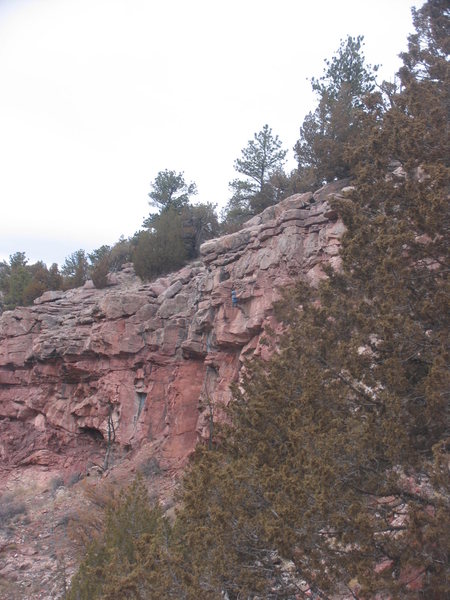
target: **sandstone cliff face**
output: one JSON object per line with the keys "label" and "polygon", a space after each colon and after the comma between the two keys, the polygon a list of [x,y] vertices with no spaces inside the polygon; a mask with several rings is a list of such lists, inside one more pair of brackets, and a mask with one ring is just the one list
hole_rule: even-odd
{"label": "sandstone cliff face", "polygon": [[[229,384],[237,379],[244,358],[265,351],[259,340],[266,324],[275,325],[271,309],[281,290],[302,276],[315,283],[321,276],[323,263],[339,264],[338,249],[343,226],[326,201],[330,194],[339,192],[346,182],[336,182],[317,192],[292,196],[248,221],[241,231],[203,244],[200,259],[177,272],[147,284],[142,282],[129,266],[111,276],[110,287],[98,291],[89,282],[84,287],[64,292],[46,292],[32,307],[20,308],[0,316],[0,493],[32,479],[44,489],[56,474],[67,484],[72,477],[89,475],[92,465],[104,466],[108,439],[113,442],[109,465],[128,476],[139,464],[154,465],[156,493],[169,495],[174,480],[200,438],[208,439],[211,414],[230,399]],[[28,532],[28,546],[25,533],[15,547],[23,546],[24,567],[7,561],[3,569],[0,554],[0,579],[21,567],[20,580],[27,581],[27,552],[37,553],[34,535]],[[53,568],[44,562],[34,579],[40,582],[41,572]],[[51,598],[48,591],[34,592],[33,598]],[[232,307],[231,290],[238,292],[238,307]],[[39,547],[40,560],[46,551]]]}
{"label": "sandstone cliff face", "polygon": [[[144,284],[134,274],[131,265],[111,277],[111,286],[101,291],[89,285],[65,292],[46,292],[33,306],[4,313],[0,319],[0,472],[3,478],[13,469],[34,465],[58,467],[67,471],[86,468],[85,461],[101,461],[108,435],[114,436],[115,444],[127,452],[150,442],[159,442],[159,450],[168,461],[182,462],[194,447],[199,437],[208,435],[210,407],[229,400],[229,384],[237,378],[243,358],[260,350],[258,341],[264,325],[271,321],[272,306],[280,291],[302,275],[315,282],[320,276],[323,262],[337,263],[339,239],[344,228],[326,202],[326,196],[340,186],[335,184],[313,194],[295,195],[250,220],[240,232],[203,243],[200,260],[169,276]],[[232,307],[231,289],[238,293],[238,307]]]}

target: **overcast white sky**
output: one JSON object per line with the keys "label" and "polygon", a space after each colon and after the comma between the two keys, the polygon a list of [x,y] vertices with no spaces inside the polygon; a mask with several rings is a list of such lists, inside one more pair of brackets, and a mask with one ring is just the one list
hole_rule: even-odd
{"label": "overcast white sky", "polygon": [[316,105],[307,77],[322,75],[324,59],[333,55],[346,35],[365,35],[365,53],[368,63],[382,63],[381,78],[392,79],[400,64],[397,54],[406,48],[406,36],[412,31],[411,6],[421,7],[423,0],[182,0],[0,0],[0,260],[17,251],[25,251],[31,263],[39,259],[62,264],[65,257],[81,247],[88,251],[136,232],[149,211],[147,195],[156,173],[164,168],[185,172],[186,179],[198,183],[198,200],[223,205],[229,197],[228,183],[235,175],[232,164],[248,141],[266,122],[289,150],[290,168],[296,166],[292,150],[305,114]]}

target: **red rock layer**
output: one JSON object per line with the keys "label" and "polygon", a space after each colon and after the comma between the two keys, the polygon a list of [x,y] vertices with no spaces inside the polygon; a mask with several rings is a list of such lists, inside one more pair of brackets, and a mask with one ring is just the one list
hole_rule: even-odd
{"label": "red rock layer", "polygon": [[[263,351],[259,341],[264,325],[273,321],[272,306],[282,290],[301,275],[314,282],[322,276],[321,266],[325,263],[339,264],[338,249],[343,226],[327,203],[328,195],[339,191],[345,185],[336,183],[313,194],[295,195],[248,221],[242,231],[203,243],[200,259],[177,272],[149,283],[143,283],[135,276],[131,265],[111,277],[110,286],[103,290],[94,289],[90,282],[83,287],[65,292],[46,292],[33,306],[4,313],[0,319],[0,475],[4,482],[11,474],[31,467],[57,470],[67,478],[73,471],[84,473],[91,463],[103,464],[106,440],[112,435],[120,452],[134,452],[148,445],[171,468],[181,467],[200,437],[207,438],[209,433],[210,408],[230,400],[229,384],[238,378],[243,358]],[[237,291],[238,305],[232,307],[231,289]]]}

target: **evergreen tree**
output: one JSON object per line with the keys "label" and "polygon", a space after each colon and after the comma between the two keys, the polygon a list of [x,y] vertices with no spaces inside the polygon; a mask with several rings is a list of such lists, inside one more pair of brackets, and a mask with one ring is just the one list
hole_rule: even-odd
{"label": "evergreen tree", "polygon": [[[441,598],[446,594],[449,510],[443,466],[446,454],[446,407],[449,382],[447,369],[448,287],[446,280],[448,250],[447,139],[442,123],[446,121],[448,81],[436,35],[442,30],[432,20],[442,22],[443,6],[429,1],[415,16],[423,46],[419,79],[414,74],[418,60],[407,54],[401,75],[404,88],[385,115],[374,102],[371,113],[365,106],[364,144],[355,149],[357,181],[354,196],[335,204],[348,228],[342,246],[343,272],[330,274],[316,292],[302,285],[280,308],[279,317],[286,319],[287,332],[269,364],[251,363],[230,408],[233,427],[226,430],[221,447],[196,462],[186,482],[185,507],[190,543],[197,551],[195,561],[208,577],[207,584],[235,599],[239,593],[268,597],[294,597],[295,581],[279,583],[276,556],[292,560],[295,578],[306,583],[295,591],[298,597],[344,593],[358,597],[377,594],[400,598]],[[388,166],[393,158],[403,162],[405,177],[387,178]]]}
{"label": "evergreen tree", "polygon": [[53,264],[49,269],[41,260],[30,266],[24,252],[17,252],[10,256],[10,260],[9,264],[5,262],[0,264],[0,291],[3,297],[1,304],[3,309],[11,310],[18,306],[24,306],[32,304],[34,300],[48,290],[56,290],[61,289],[62,279],[59,273],[57,263]]}
{"label": "evergreen tree", "polygon": [[192,205],[188,204],[190,197],[198,192],[195,183],[186,184],[182,173],[166,170],[158,173],[152,186],[151,199],[150,204],[159,209],[158,213],[151,214],[144,221],[143,226],[147,229],[134,237],[136,241],[132,259],[135,266],[136,273],[143,278],[151,278],[176,269],[183,265],[185,261],[197,256],[202,242],[218,234],[218,223],[215,207],[211,203]]}
{"label": "evergreen tree", "polygon": [[117,600],[121,598],[144,600],[152,597],[156,598],[171,597],[164,594],[171,584],[161,571],[161,565],[165,561],[164,550],[170,531],[169,525],[162,515],[159,507],[150,504],[145,484],[141,478],[137,478],[132,484],[119,495],[117,499],[112,499],[105,511],[104,533],[91,544],[78,572],[73,579],[67,600]]}
{"label": "evergreen tree", "polygon": [[182,266],[188,257],[187,249],[184,241],[182,216],[172,207],[159,214],[153,230],[140,232],[137,236],[137,243],[133,253],[133,261],[136,274],[145,279],[151,279],[165,273],[176,270]]}
{"label": "evergreen tree", "polygon": [[25,290],[32,280],[32,276],[27,265],[28,261],[24,252],[17,252],[10,256],[9,265],[5,263],[4,264],[0,278],[0,288],[3,294],[3,308],[6,310],[11,310],[18,306],[25,304],[24,295]]}
{"label": "evergreen tree", "polygon": [[189,205],[184,208],[181,215],[183,227],[183,237],[188,258],[194,258],[198,256],[201,244],[207,240],[218,236],[220,232],[218,220],[216,212],[216,206],[210,203],[200,203],[202,204]]}
{"label": "evergreen tree", "polygon": [[[197,193],[196,183],[186,183],[183,172],[177,174],[174,170],[166,170],[159,172],[151,185],[152,191],[148,194],[150,198],[150,205],[157,208],[160,212],[171,209],[178,211],[187,205],[191,196]],[[144,222],[144,226],[147,226]]]}
{"label": "evergreen tree", "polygon": [[239,224],[251,215],[260,212],[265,208],[278,201],[276,190],[270,179],[276,172],[281,172],[284,160],[287,152],[281,148],[282,144],[277,135],[273,136],[271,128],[266,124],[260,132],[254,134],[254,139],[249,141],[246,147],[242,149],[242,157],[237,159],[234,164],[235,170],[247,179],[234,179],[230,184],[233,194],[224,212],[224,219],[228,225]]}
{"label": "evergreen tree", "polygon": [[108,245],[103,245],[98,248],[94,250],[90,253],[88,253],[88,258],[91,268],[96,266],[98,262],[99,262],[110,256],[111,252],[111,247]]}
{"label": "evergreen tree", "polygon": [[108,273],[117,271],[126,262],[131,260],[131,255],[130,242],[122,238],[114,246],[104,245],[88,254],[89,263],[89,275],[97,288],[105,288],[108,284]]}
{"label": "evergreen tree", "polygon": [[374,72],[378,68],[367,66],[362,52],[363,36],[352,37],[348,35],[346,42],[342,41],[336,55],[330,60],[325,60],[326,68],[324,74],[319,79],[311,78],[312,87],[319,97],[317,109],[306,116],[300,131],[300,138],[295,147],[298,163],[299,177],[303,180],[304,189],[313,189],[319,187],[325,181],[347,177],[350,173],[350,165],[346,155],[346,147],[352,144],[359,134],[361,127],[359,119],[364,97],[373,91],[375,86]]}
{"label": "evergreen tree", "polygon": [[65,289],[68,289],[82,286],[88,278],[89,272],[89,266],[88,259],[84,250],[80,249],[70,255],[66,258],[61,270],[64,280],[63,284]]}
{"label": "evergreen tree", "polygon": [[23,300],[25,305],[31,304],[38,297],[48,290],[57,290],[61,289],[62,283],[62,278],[59,272],[57,263],[53,263],[49,270],[47,267],[41,260],[36,263],[29,266],[29,271],[31,275],[31,280],[25,288],[23,294]]}

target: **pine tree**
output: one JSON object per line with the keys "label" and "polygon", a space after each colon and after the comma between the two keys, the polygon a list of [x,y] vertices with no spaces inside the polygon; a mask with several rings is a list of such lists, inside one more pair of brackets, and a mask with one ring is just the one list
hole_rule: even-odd
{"label": "pine tree", "polygon": [[87,279],[89,272],[89,264],[84,250],[80,249],[66,257],[64,265],[62,267],[61,272],[63,276],[63,284],[65,289],[68,289],[83,286]]}
{"label": "pine tree", "polygon": [[0,307],[7,310],[11,310],[18,306],[26,306],[32,304],[34,300],[48,290],[57,290],[61,289],[62,283],[62,278],[55,262],[49,269],[41,260],[29,266],[25,253],[21,252],[17,252],[10,256],[10,260],[9,264],[5,262],[0,263],[0,292],[3,296],[0,303]]}
{"label": "pine tree", "polygon": [[160,214],[154,224],[153,230],[140,232],[137,237],[137,244],[133,253],[133,261],[136,274],[145,279],[151,279],[163,274],[180,268],[188,257],[187,249],[183,237],[183,224],[182,217],[175,209],[171,208]]}
{"label": "pine tree", "polygon": [[319,96],[317,109],[306,116],[300,131],[300,138],[294,149],[297,155],[299,176],[305,189],[317,189],[323,182],[347,177],[350,173],[350,165],[346,155],[346,147],[351,145],[361,131],[360,114],[364,106],[363,98],[374,90],[375,79],[374,72],[378,69],[366,64],[362,50],[363,44],[363,36],[352,37],[348,36],[346,40],[341,42],[339,49],[332,59],[325,61],[326,68],[321,78],[311,80],[312,88]]}
{"label": "pine tree", "polygon": [[0,273],[0,289],[3,295],[2,305],[5,310],[11,310],[18,306],[25,304],[24,297],[24,292],[27,287],[31,283],[32,277],[27,264],[28,261],[24,252],[17,252],[10,256],[9,264],[3,263],[3,267]]}
{"label": "pine tree", "polygon": [[117,498],[113,498],[107,507],[104,518],[104,533],[92,543],[71,584],[68,600],[118,600],[124,598],[142,600],[150,598],[164,597],[165,586],[170,587],[168,575],[164,575],[164,570],[160,570],[164,557],[166,541],[170,535],[170,526],[163,516],[158,506],[151,506],[144,482],[139,476],[130,486],[121,492]]}
{"label": "pine tree", "polygon": [[152,191],[148,194],[150,198],[150,205],[155,207],[161,212],[171,209],[178,211],[187,205],[191,196],[197,193],[196,183],[186,183],[182,172],[176,173],[175,171],[167,169],[159,172],[151,185]]}
{"label": "pine tree", "polygon": [[276,188],[271,181],[272,176],[281,171],[287,151],[282,149],[282,144],[277,135],[273,135],[270,127],[266,123],[260,132],[254,134],[254,139],[250,140],[246,147],[242,149],[242,157],[237,159],[234,164],[235,170],[246,178],[244,179],[235,179],[229,184],[233,194],[224,211],[224,221],[228,227],[239,226],[246,218],[259,212],[278,201]]}

